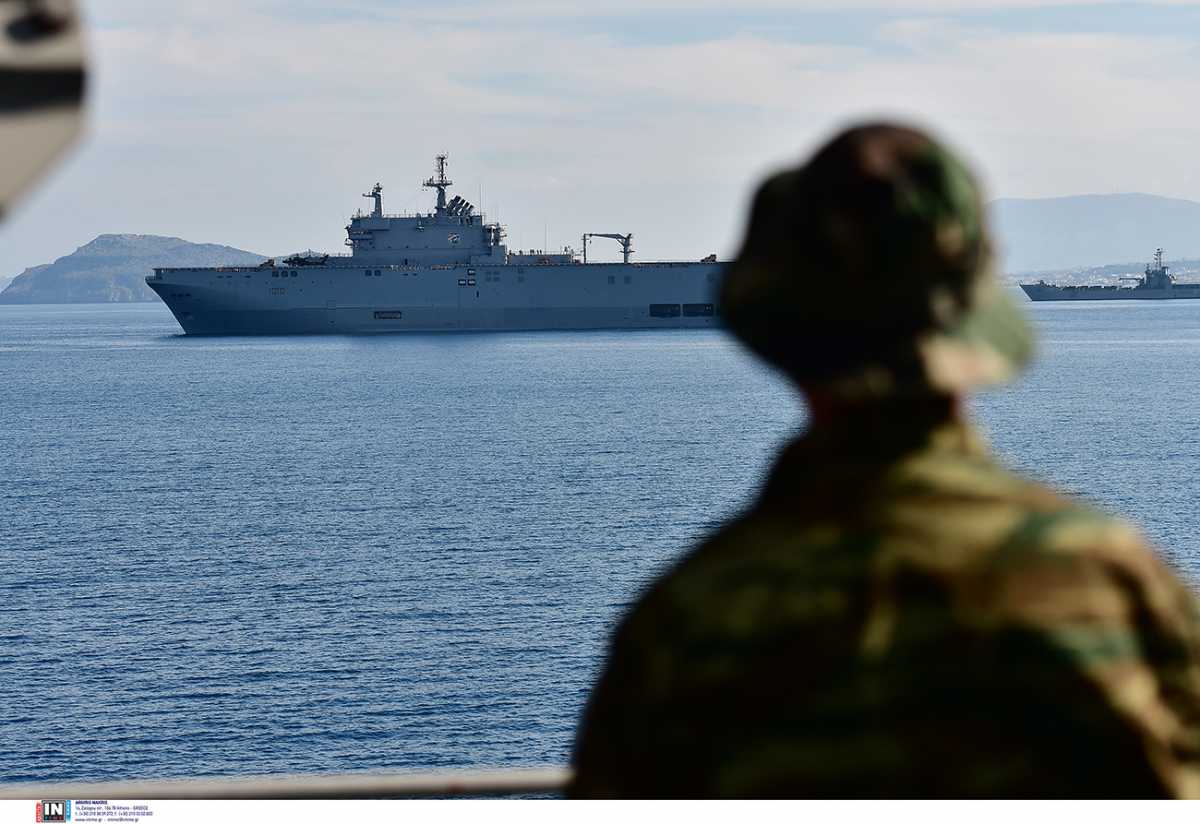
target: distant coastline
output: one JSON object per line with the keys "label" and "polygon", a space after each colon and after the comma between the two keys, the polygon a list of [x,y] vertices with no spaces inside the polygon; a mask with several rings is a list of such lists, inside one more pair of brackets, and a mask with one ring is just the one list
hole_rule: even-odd
{"label": "distant coastline", "polygon": [[[1031,283],[1041,280],[1067,286],[1115,286],[1128,285],[1128,279],[1143,276],[1147,261],[1130,261],[1096,266],[1085,266],[1009,273],[1004,276],[1010,284]],[[1182,282],[1200,282],[1200,259],[1191,258],[1178,260],[1170,260],[1171,274]]]}

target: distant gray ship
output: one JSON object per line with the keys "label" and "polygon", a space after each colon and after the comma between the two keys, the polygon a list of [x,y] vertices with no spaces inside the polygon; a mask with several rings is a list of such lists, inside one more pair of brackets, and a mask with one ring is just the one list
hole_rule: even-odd
{"label": "distant gray ship", "polygon": [[1181,283],[1168,273],[1169,267],[1163,263],[1163,249],[1156,249],[1153,265],[1147,265],[1142,277],[1121,278],[1120,281],[1133,281],[1133,286],[1067,285],[1063,286],[1041,282],[1031,284],[1020,284],[1020,288],[1034,301],[1099,300],[1141,300],[1200,299],[1200,283]]}
{"label": "distant gray ship", "polygon": [[[350,255],[298,255],[254,267],[156,268],[146,283],[163,299],[187,334],[224,335],[338,333],[342,334],[444,330],[501,330],[711,327],[720,323],[715,296],[722,268],[713,254],[699,262],[632,263],[632,234],[590,233],[582,236],[582,258],[570,247],[559,252],[507,250],[501,224],[485,222],[470,203],[456,196],[447,202],[446,154],[436,156],[436,174],[422,184],[437,192],[436,209],[428,214],[384,214],[380,184],[363,196],[373,200],[373,211],[354,215],[346,229]],[[624,263],[587,263],[587,242],[594,237],[612,238],[621,244]]]}

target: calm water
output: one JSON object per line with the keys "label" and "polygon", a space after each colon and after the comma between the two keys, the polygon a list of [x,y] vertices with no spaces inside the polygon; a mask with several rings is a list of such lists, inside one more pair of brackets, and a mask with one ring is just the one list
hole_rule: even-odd
{"label": "calm water", "polygon": [[[383,338],[185,339],[160,305],[0,308],[0,781],[562,763],[612,623],[654,572],[748,501],[779,444],[798,431],[804,413],[788,387],[716,332],[404,336]],[[983,396],[975,405],[994,443],[1011,464],[1137,519],[1172,561],[1200,581],[1200,477],[1200,302],[1157,305],[1030,305],[1042,336],[1042,360],[1016,388]]]}

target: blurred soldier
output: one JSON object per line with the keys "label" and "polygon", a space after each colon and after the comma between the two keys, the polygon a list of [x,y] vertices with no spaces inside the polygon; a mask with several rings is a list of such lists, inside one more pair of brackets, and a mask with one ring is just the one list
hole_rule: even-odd
{"label": "blurred soldier", "polygon": [[749,347],[795,380],[811,405],[810,430],[783,452],[752,509],[686,557],[652,587],[620,625],[576,742],[572,795],[590,797],[1200,796],[1200,625],[1192,595],[1156,558],[1132,528],[1001,469],[963,416],[963,392],[1012,377],[1031,355],[1031,333],[995,280],[979,191],[966,167],[931,139],[911,129],[875,124],[842,133],[805,165],[768,179],[756,196],[743,249],[728,271],[721,302],[729,326]]}
{"label": "blurred soldier", "polygon": [[85,76],[82,41],[74,0],[0,0],[0,217],[6,211],[14,197],[29,186],[77,137],[81,129]]}

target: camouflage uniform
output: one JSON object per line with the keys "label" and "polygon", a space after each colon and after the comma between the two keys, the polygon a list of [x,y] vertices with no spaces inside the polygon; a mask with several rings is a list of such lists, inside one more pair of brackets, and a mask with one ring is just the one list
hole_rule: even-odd
{"label": "camouflage uniform", "polygon": [[[695,550],[653,586],[623,622],[587,709],[576,747],[571,796],[666,797],[1141,797],[1200,796],[1200,623],[1194,598],[1128,526],[1004,471],[954,410],[963,389],[1010,375],[1030,353],[1028,330],[992,283],[977,193],[957,161],[915,131],[868,126],[843,135],[806,167],[768,181],[756,202],[745,249],[728,274],[724,302],[731,329],[810,391],[836,397],[839,409],[785,450],[752,510]],[[913,326],[866,306],[867,323],[841,318],[858,340],[827,318],[808,318],[817,328],[795,326],[821,307],[771,299],[810,269],[832,265],[831,248],[817,249],[811,262],[780,266],[762,237],[764,209],[798,208],[776,194],[785,176],[809,176],[791,195],[801,200],[826,193],[813,179],[883,182],[893,211],[912,207],[933,227],[924,237],[943,250],[885,248],[896,266],[871,272],[873,250],[860,254],[861,268],[842,267],[843,279],[897,277],[928,298],[944,286],[950,297]],[[864,189],[851,185],[842,219],[846,241],[879,245],[880,227],[905,223],[852,199]],[[896,288],[893,305],[921,314],[912,296]],[[802,216],[828,232],[830,211]],[[830,339],[849,341],[850,352],[828,352]],[[915,259],[922,277],[907,277],[902,265]],[[872,301],[861,291],[851,309]]]}

